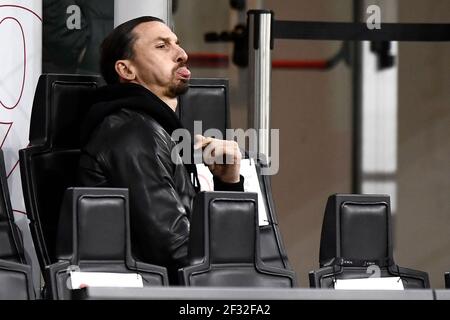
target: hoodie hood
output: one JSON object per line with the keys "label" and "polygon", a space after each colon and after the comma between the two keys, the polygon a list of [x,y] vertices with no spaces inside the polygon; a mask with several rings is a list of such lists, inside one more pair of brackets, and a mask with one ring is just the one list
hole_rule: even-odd
{"label": "hoodie hood", "polygon": [[174,130],[183,127],[175,112],[164,102],[149,90],[139,84],[129,83],[116,84],[99,87],[94,94],[92,106],[89,109],[81,127],[81,134],[80,139],[82,145],[86,144],[91,134],[102,121],[105,117],[118,111],[123,108],[145,112],[161,125],[170,136]]}

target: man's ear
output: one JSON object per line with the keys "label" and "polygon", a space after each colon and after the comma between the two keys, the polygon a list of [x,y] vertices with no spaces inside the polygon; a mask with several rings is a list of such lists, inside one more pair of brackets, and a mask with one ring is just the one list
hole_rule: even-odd
{"label": "man's ear", "polygon": [[132,81],[136,79],[136,75],[134,70],[134,66],[132,64],[130,60],[117,60],[115,64],[115,69],[120,78],[127,81]]}

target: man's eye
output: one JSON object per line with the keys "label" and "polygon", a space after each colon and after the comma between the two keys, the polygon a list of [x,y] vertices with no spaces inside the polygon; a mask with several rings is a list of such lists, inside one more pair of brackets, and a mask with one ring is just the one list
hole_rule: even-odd
{"label": "man's eye", "polygon": [[155,47],[158,48],[164,48],[167,46],[163,43],[161,44],[159,44]]}

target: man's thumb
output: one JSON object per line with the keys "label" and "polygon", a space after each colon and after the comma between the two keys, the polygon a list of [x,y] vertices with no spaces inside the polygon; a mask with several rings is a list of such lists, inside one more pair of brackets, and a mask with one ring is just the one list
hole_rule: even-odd
{"label": "man's thumb", "polygon": [[196,136],[195,134],[194,141],[195,141],[194,145],[194,149],[199,149],[203,146],[203,142],[205,138],[205,137],[199,134],[197,134]]}

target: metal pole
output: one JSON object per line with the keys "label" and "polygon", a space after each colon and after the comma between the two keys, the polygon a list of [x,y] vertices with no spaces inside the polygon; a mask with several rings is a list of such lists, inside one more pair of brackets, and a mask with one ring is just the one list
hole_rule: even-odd
{"label": "metal pole", "polygon": [[[398,97],[397,80],[398,66],[397,43],[391,40],[388,54],[392,55],[394,63],[383,67],[382,56],[375,46],[377,42],[365,42],[355,43],[353,70],[354,112],[353,151],[353,193],[364,193],[389,194],[391,199],[391,212],[395,213],[397,205],[397,183],[396,179],[397,165],[397,127]],[[397,19],[397,3],[389,0],[355,0],[354,5],[354,18],[356,22],[363,22],[376,7],[380,12],[381,24],[379,28],[383,29],[383,21]]]}
{"label": "metal pole", "polygon": [[[352,41],[352,60],[353,104],[352,127],[352,193],[361,193],[362,177],[361,179],[362,171],[362,148],[361,144],[362,138],[362,86],[362,43],[359,41]],[[361,0],[353,0],[353,22],[362,22],[363,8]]]}
{"label": "metal pole", "polygon": [[271,97],[270,93],[271,87],[271,50],[273,47],[272,28],[273,18],[273,12],[266,10],[249,10],[248,15],[249,41],[249,128],[253,128],[258,130],[257,139],[257,152],[262,161],[268,161],[270,154],[270,127]]}

